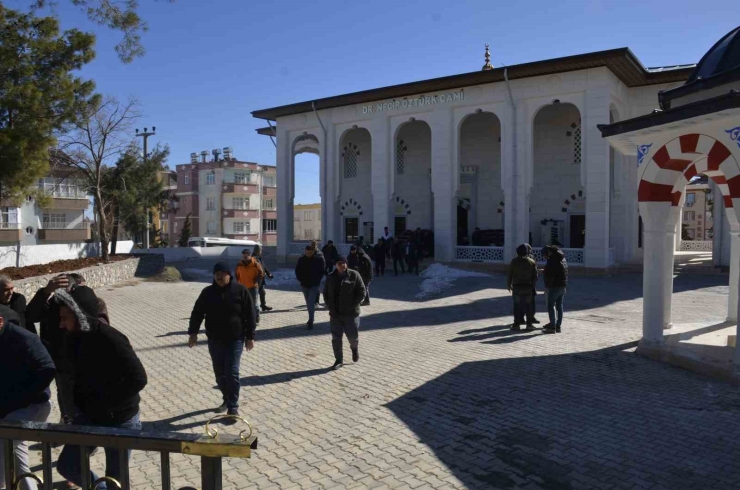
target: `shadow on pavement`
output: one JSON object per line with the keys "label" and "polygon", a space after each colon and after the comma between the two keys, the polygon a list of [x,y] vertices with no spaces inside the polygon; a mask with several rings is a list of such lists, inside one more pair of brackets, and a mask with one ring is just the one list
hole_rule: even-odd
{"label": "shadow on pavement", "polygon": [[[211,408],[203,409],[183,414],[157,421],[142,421],[142,431],[166,431],[175,432],[190,429],[197,427],[204,426],[210,417],[216,414],[214,412],[215,407]],[[200,416],[207,414],[211,414],[202,420],[179,424],[174,423],[187,419]]]}
{"label": "shadow on pavement", "polygon": [[[634,342],[602,350],[554,356],[510,358],[464,363],[387,404],[388,408],[469,488],[530,489],[621,488],[625,482],[644,482],[646,488],[677,489],[699,488],[736,489],[740,484],[740,474],[734,470],[740,451],[740,394],[732,386],[646,359],[624,350],[634,347]],[[556,335],[555,341],[568,341]]]}
{"label": "shadow on pavement", "polygon": [[323,368],[321,369],[317,369],[302,371],[280,373],[263,376],[249,376],[241,378],[240,382],[241,386],[260,386],[290,382],[297,379],[325,374],[331,372],[331,368]]}

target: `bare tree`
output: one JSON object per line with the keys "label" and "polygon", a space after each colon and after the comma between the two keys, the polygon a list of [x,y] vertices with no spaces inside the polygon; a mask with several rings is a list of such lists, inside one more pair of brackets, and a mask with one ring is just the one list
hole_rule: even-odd
{"label": "bare tree", "polygon": [[132,98],[123,104],[113,97],[107,97],[99,101],[89,104],[82,110],[77,122],[69,131],[58,138],[58,154],[63,163],[78,170],[80,179],[85,183],[94,198],[94,206],[97,217],[98,233],[103,260],[109,261],[109,223],[111,215],[112,198],[105,187],[105,174],[115,162],[132,144],[132,132],[135,122],[141,117],[138,101]]}

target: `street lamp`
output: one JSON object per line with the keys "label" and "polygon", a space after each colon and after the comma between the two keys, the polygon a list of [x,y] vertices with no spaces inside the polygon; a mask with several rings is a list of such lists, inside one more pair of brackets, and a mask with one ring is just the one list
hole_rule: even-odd
{"label": "street lamp", "polygon": [[[149,136],[155,135],[156,127],[152,125],[152,130],[149,132],[147,127],[143,127],[143,132],[140,132],[138,128],[135,131],[137,137],[142,137],[143,141],[143,146],[144,156],[143,154],[144,164],[146,165],[148,156],[147,151],[147,141]],[[145,249],[149,250],[149,239],[150,217],[150,210],[146,209],[146,221],[145,244]]]}

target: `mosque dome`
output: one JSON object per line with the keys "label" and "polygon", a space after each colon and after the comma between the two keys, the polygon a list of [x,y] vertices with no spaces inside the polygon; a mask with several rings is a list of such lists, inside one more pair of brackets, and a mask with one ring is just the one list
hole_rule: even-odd
{"label": "mosque dome", "polygon": [[740,27],[737,27],[722,38],[704,55],[693,72],[688,79],[687,84],[692,83],[700,79],[706,79],[732,71],[740,69]]}

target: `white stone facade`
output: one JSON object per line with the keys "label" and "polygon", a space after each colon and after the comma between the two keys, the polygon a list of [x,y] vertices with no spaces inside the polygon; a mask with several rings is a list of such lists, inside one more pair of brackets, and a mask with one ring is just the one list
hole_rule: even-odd
{"label": "white stone facade", "polygon": [[[476,228],[505,230],[504,261],[512,259],[517,244],[530,241],[536,246],[544,245],[542,220],[562,222],[558,241],[566,248],[583,247],[584,266],[598,268],[639,258],[636,158],[615,153],[601,137],[596,125],[649,113],[656,107],[658,91],[678,85],[674,82],[629,88],[608,67],[601,67],[519,79],[506,82],[487,83],[390,100],[382,100],[276,117],[279,222],[278,259],[288,256],[294,189],[294,155],[307,150],[320,156],[320,179],[323,237],[342,244],[346,239],[345,218],[353,216],[360,218],[360,234],[366,234],[365,222],[373,223],[376,237],[386,225],[393,231],[395,221],[409,204],[405,228],[434,230],[435,260],[452,261],[458,244],[458,204],[469,202],[467,236]],[[345,146],[357,147],[357,176],[347,178]],[[399,143],[403,141],[403,174],[398,174]],[[580,229],[582,243],[570,243]]]}

